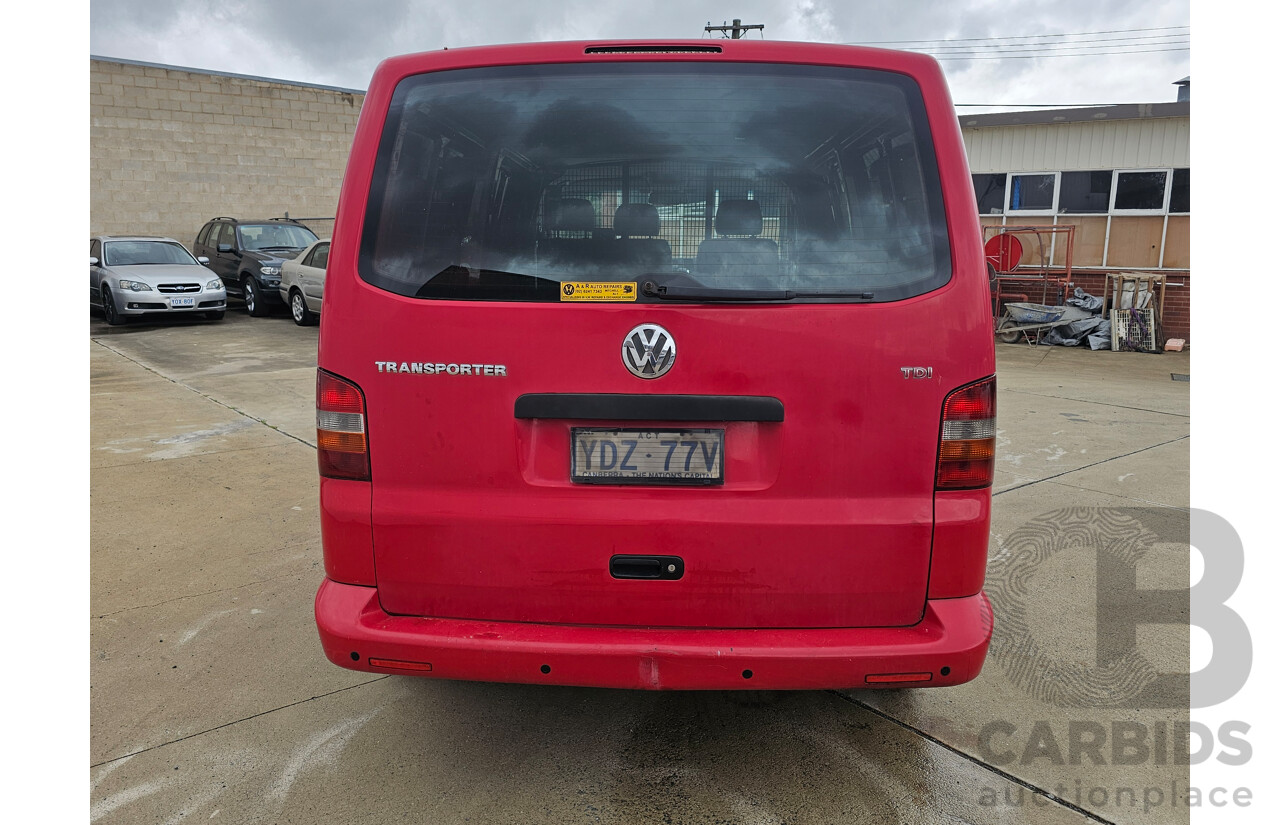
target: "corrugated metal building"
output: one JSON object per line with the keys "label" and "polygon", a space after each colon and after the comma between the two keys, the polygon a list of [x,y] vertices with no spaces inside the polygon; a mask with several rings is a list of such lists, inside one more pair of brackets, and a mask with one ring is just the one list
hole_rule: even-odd
{"label": "corrugated metal building", "polygon": [[[1190,96],[1180,91],[1178,102],[959,116],[983,225],[1075,224],[1074,266],[1082,269],[1074,280],[1090,292],[1101,292],[1102,273],[1129,270],[1165,270],[1167,280],[1165,331],[1168,336],[1187,337],[1189,330],[1190,261]],[[1024,263],[1039,263],[1039,252],[1024,244]],[[1059,241],[1052,250],[1052,263],[1061,265],[1066,257]],[[1189,90],[1189,77],[1178,84]]]}

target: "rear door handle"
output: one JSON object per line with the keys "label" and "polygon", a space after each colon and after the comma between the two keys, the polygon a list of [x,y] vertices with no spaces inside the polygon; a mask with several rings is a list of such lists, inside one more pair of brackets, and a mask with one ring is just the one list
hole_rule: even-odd
{"label": "rear door handle", "polygon": [[610,558],[610,573],[613,578],[625,579],[674,580],[682,578],[684,571],[684,562],[679,556],[616,555]]}

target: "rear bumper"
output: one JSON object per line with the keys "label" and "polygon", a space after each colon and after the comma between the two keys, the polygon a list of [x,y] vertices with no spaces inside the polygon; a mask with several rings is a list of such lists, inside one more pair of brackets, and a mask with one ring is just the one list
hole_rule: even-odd
{"label": "rear bumper", "polygon": [[[980,672],[992,634],[992,612],[985,595],[927,601],[923,619],[914,626],[898,628],[738,629],[683,629],[554,625],[394,616],[381,610],[376,588],[342,584],[326,579],[317,592],[315,614],[323,648],[331,662],[355,670],[451,679],[641,689],[801,689],[948,686],[970,681]],[[911,681],[868,683],[868,676],[916,673],[920,677]],[[371,663],[370,659],[416,664],[416,668]]]}

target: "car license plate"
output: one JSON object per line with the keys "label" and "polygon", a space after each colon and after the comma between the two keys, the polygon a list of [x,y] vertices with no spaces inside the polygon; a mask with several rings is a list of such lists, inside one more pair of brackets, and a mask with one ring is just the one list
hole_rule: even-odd
{"label": "car license plate", "polygon": [[572,428],[571,480],[576,483],[594,484],[699,485],[724,484],[724,429],[662,430],[658,431],[587,428]]}
{"label": "car license plate", "polygon": [[171,308],[188,307],[194,307],[195,303],[194,297],[173,297],[169,299]]}

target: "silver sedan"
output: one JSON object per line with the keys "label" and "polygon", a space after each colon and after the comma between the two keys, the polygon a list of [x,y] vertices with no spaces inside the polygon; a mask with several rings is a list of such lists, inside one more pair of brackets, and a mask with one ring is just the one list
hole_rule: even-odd
{"label": "silver sedan", "polygon": [[294,259],[285,261],[281,268],[280,296],[290,308],[291,315],[296,324],[303,326],[314,324],[322,306],[324,284],[330,240],[315,241]]}
{"label": "silver sedan", "polygon": [[109,325],[119,325],[134,317],[151,314],[179,314],[202,313],[211,320],[223,319],[226,308],[226,291],[220,278],[205,266],[207,258],[196,259],[176,240],[160,237],[127,236],[98,236],[90,239],[90,299],[92,308],[101,308]]}

